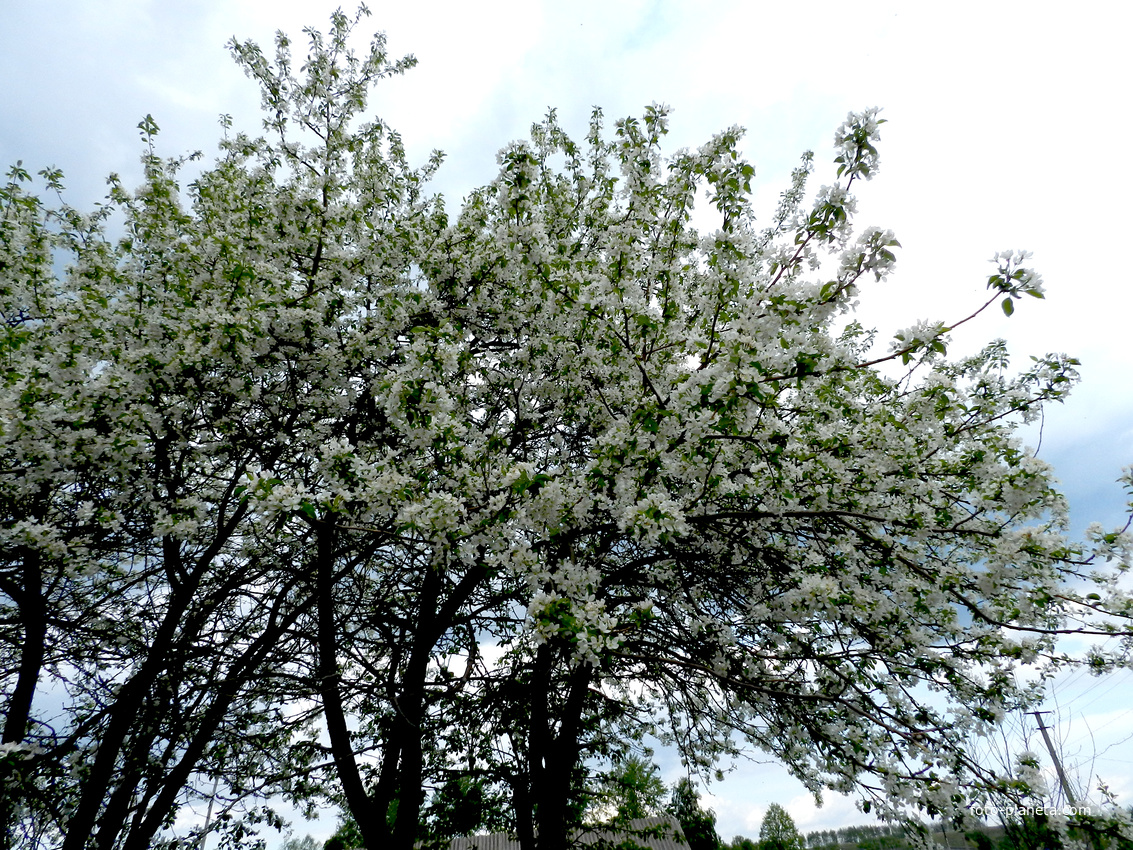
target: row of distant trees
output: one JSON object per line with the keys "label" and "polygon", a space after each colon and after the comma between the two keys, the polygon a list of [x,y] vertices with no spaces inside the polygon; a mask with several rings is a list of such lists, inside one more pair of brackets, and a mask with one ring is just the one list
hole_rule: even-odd
{"label": "row of distant trees", "polygon": [[[1050,850],[1067,846],[1067,842],[1086,841],[1097,850],[1131,850],[1133,844],[1119,827],[1123,812],[1114,812],[1112,817],[1078,822],[1064,834],[1055,829],[1042,812],[1006,819],[997,824],[961,833],[966,842],[979,850]],[[730,846],[731,850],[801,850],[805,847],[815,850],[837,850],[848,845],[861,850],[894,850],[913,846],[908,825],[894,824],[854,825],[836,829],[812,831],[801,837],[787,812],[773,803],[765,817],[758,843],[737,835]],[[937,823],[933,826],[921,825],[928,833],[947,832],[945,824]],[[949,840],[944,843],[950,847],[954,843]],[[1133,814],[1130,809],[1124,816]]]}
{"label": "row of distant trees", "polygon": [[729,850],[802,850],[809,848],[825,850],[851,844],[862,850],[879,850],[907,846],[907,832],[904,826],[893,824],[863,825],[848,826],[835,829],[811,831],[802,836],[788,812],[780,805],[773,803],[769,807],[762,822],[758,841],[736,835],[729,846]]}
{"label": "row of distant trees", "polygon": [[863,826],[850,826],[837,829],[812,831],[805,834],[805,846],[809,848],[817,848],[848,843],[855,844],[863,840],[886,837],[904,837],[904,828],[896,825],[865,825]]}
{"label": "row of distant trees", "polygon": [[[630,757],[603,776],[590,790],[589,803],[581,818],[593,827],[620,826],[628,830],[631,820],[669,815],[678,821],[690,850],[838,850],[849,845],[859,850],[903,850],[917,845],[910,841],[909,826],[898,824],[851,825],[835,829],[811,831],[803,835],[786,809],[777,803],[769,804],[756,839],[737,834],[729,843],[721,840],[717,832],[715,811],[701,807],[698,788],[685,776],[668,787],[660,778],[656,765],[644,758]],[[1067,845],[1040,814],[986,830],[969,831],[963,835],[968,845],[980,850],[1056,850]],[[335,834],[322,846],[310,836],[291,838],[283,843],[282,850],[352,850],[361,847],[361,837],[354,823],[346,817]],[[1093,835],[1075,834],[1070,838],[1089,838],[1095,850],[1133,850],[1133,845],[1116,831],[1096,830]],[[926,832],[944,831],[942,823],[934,826],[923,825]],[[434,843],[444,846],[444,839],[433,834]]]}

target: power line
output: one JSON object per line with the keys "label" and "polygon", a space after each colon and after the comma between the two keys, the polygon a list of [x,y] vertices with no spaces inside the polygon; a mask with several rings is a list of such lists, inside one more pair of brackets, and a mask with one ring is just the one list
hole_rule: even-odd
{"label": "power line", "polygon": [[1078,707],[1078,712],[1083,712],[1085,708],[1089,707],[1107,695],[1119,686],[1128,683],[1120,681],[1113,682],[1112,686],[1107,689],[1097,696],[1092,700],[1084,705]]}
{"label": "power line", "polygon": [[1094,734],[1119,720],[1124,718],[1133,712],[1130,708],[1120,712],[1110,719],[1093,730]]}

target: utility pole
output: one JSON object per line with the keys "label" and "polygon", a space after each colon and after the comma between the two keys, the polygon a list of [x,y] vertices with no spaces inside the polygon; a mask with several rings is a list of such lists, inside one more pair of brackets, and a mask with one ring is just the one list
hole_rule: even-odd
{"label": "utility pole", "polygon": [[212,814],[220,779],[219,774],[215,780],[213,789],[209,799],[205,821],[197,846],[197,850],[203,850],[207,839]]}
{"label": "utility pole", "polygon": [[1041,733],[1052,759],[1063,791],[1070,805],[1076,808],[1078,804],[1072,791],[1068,780],[1048,733],[1048,728],[1043,725],[1041,715],[1052,712],[1046,711],[1033,711],[1027,713],[1035,716]]}

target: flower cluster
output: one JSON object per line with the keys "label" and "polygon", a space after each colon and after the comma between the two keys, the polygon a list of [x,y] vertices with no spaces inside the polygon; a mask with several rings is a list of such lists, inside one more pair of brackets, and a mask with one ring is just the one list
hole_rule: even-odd
{"label": "flower cluster", "polygon": [[878,117],[880,109],[875,107],[859,113],[850,113],[845,121],[834,134],[834,142],[837,153],[835,160],[839,165],[837,174],[841,176],[849,174],[851,181],[858,176],[865,180],[870,180],[876,175],[879,165],[879,154],[875,144],[879,138],[879,128],[886,120]]}

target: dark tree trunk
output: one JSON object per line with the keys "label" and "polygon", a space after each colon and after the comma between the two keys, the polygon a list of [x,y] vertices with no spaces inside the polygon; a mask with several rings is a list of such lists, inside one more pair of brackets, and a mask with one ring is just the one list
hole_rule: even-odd
{"label": "dark tree trunk", "polygon": [[164,670],[179,625],[197,588],[203,569],[197,569],[191,578],[172,595],[169,607],[155,634],[145,659],[136,674],[119,689],[117,699],[109,711],[109,721],[99,737],[98,751],[89,776],[82,787],[76,812],[69,822],[62,850],[82,850],[95,831],[100,811],[115,777],[117,763],[130,729],[137,719],[143,704],[154,683]]}
{"label": "dark tree trunk", "polygon": [[17,603],[24,633],[17,683],[8,701],[2,743],[21,743],[27,731],[35,692],[46,651],[46,607],[43,595],[40,554],[33,550],[28,550],[23,560],[23,587],[12,595]]}
{"label": "dark tree trunk", "polygon": [[441,588],[440,569],[430,565],[426,570],[421,596],[416,633],[406,671],[394,734],[402,739],[398,805],[393,835],[393,847],[397,850],[411,850],[418,837],[420,814],[424,799],[423,776],[422,726],[424,718],[425,682],[435,639],[437,611]]}
{"label": "dark tree trunk", "polygon": [[533,850],[536,846],[536,839],[534,813],[532,797],[530,787],[530,770],[520,772],[511,786],[513,793],[513,809],[516,819],[517,834],[522,850]]}
{"label": "dark tree trunk", "polygon": [[[100,732],[97,754],[87,779],[82,785],[75,813],[69,820],[62,850],[82,850],[99,825],[100,813],[115,778],[117,763],[146,698],[168,667],[179,631],[205,577],[214,568],[214,562],[248,510],[248,503],[241,503],[221,526],[215,538],[188,571],[184,569],[179,544],[170,536],[162,540],[163,567],[167,575],[178,578],[179,583],[171,589],[168,606],[138,670],[121,688],[113,705],[109,709],[107,726]],[[112,830],[114,826],[107,820],[101,825]]]}
{"label": "dark tree trunk", "polygon": [[316,528],[317,551],[315,563],[318,635],[318,665],[319,689],[336,771],[350,812],[361,833],[365,847],[374,850],[388,845],[389,833],[384,812],[377,811],[363,784],[355,758],[342,700],[337,657],[338,641],[334,587],[337,531],[333,525],[321,522]]}
{"label": "dark tree trunk", "polygon": [[[23,586],[3,588],[17,604],[24,634],[17,681],[6,707],[6,718],[2,735],[2,744],[22,743],[28,731],[35,692],[46,653],[47,621],[42,579],[41,556],[37,551],[27,550],[23,559]],[[14,836],[15,799],[6,786],[18,783],[22,765],[12,764],[6,769],[0,771],[0,847],[4,850],[11,846]]]}
{"label": "dark tree trunk", "polygon": [[[537,835],[523,850],[567,850],[570,846],[570,832],[574,825],[570,813],[573,778],[581,755],[581,720],[592,674],[589,666],[580,663],[569,675],[565,683],[566,691],[562,705],[551,712],[552,693],[555,683],[552,675],[557,653],[546,643],[538,650],[531,680],[531,702],[528,763],[530,798]],[[558,729],[553,728],[557,719]]]}
{"label": "dark tree trunk", "polygon": [[262,667],[280,639],[309,606],[309,600],[280,617],[280,609],[286,602],[290,587],[283,587],[276,599],[273,610],[264,629],[256,640],[242,654],[225,679],[217,684],[215,698],[205,711],[181,758],[164,779],[160,790],[138,827],[132,830],[122,850],[144,850],[150,846],[176,804],[177,797],[185,786],[241,690]]}

